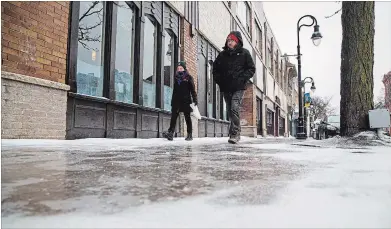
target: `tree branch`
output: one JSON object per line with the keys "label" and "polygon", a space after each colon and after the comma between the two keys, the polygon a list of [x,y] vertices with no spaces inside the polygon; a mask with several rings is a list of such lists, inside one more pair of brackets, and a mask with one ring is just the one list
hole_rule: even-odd
{"label": "tree branch", "polygon": [[335,12],[331,15],[329,16],[325,16],[326,19],[330,18],[334,16],[340,12],[341,12],[342,8],[341,8]]}
{"label": "tree branch", "polygon": [[88,15],[91,10],[100,2],[98,1],[96,1],[92,3],[92,4],[86,12],[80,17],[79,22],[87,16],[90,16]]}

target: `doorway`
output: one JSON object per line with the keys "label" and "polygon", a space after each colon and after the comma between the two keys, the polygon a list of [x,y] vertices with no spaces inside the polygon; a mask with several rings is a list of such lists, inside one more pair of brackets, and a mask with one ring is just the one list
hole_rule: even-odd
{"label": "doorway", "polygon": [[256,100],[256,117],[257,131],[257,135],[263,135],[262,126],[262,101],[261,99],[257,97]]}

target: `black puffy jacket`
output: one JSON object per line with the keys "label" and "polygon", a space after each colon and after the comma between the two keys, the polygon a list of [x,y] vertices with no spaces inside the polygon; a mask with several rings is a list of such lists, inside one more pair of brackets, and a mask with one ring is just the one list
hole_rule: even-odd
{"label": "black puffy jacket", "polygon": [[233,31],[229,34],[234,34],[239,40],[239,42],[233,51],[229,49],[226,42],[222,52],[220,52],[213,64],[213,77],[215,81],[219,86],[222,92],[233,92],[246,89],[246,85],[248,80],[254,76],[256,68],[254,62],[250,53],[247,49],[243,48],[243,42],[241,34],[239,31]]}
{"label": "black puffy jacket", "polygon": [[174,85],[171,103],[173,112],[178,110],[181,112],[191,112],[190,104],[193,102],[196,104],[198,103],[197,98],[197,94],[195,90],[195,86],[193,77],[185,71],[185,75],[179,81],[179,76],[175,74],[174,81]]}

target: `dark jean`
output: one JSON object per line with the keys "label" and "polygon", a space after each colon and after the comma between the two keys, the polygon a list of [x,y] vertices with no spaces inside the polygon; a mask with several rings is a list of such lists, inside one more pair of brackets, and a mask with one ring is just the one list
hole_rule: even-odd
{"label": "dark jean", "polygon": [[[176,122],[179,115],[179,111],[173,112],[172,111],[170,125],[169,131],[171,132],[174,132],[175,130]],[[192,123],[190,115],[190,112],[184,112],[185,119],[187,127],[187,133],[192,133]]]}
{"label": "dark jean", "polygon": [[233,92],[224,92],[224,97],[226,104],[226,106],[228,113],[229,120],[231,121],[229,132],[230,136],[240,135],[241,130],[240,121],[240,111],[242,103],[244,93],[244,89],[239,91]]}

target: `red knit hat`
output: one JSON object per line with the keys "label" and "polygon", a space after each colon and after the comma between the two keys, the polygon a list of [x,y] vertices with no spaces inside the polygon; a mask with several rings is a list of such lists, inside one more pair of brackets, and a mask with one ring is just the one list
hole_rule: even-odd
{"label": "red knit hat", "polygon": [[237,43],[239,43],[239,39],[232,33],[228,35],[227,40],[233,40]]}

